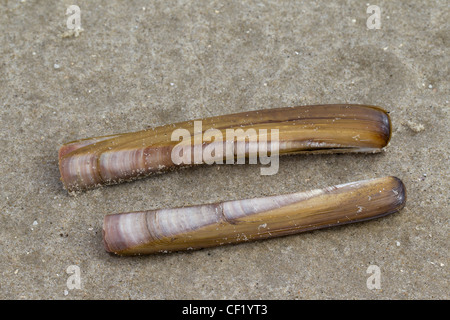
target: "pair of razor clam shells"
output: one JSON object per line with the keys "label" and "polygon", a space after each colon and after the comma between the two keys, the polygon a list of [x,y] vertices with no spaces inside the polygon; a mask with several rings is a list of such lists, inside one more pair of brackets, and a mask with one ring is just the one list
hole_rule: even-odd
{"label": "pair of razor clam shells", "polygon": [[[342,224],[372,219],[400,210],[404,205],[406,197],[404,185],[397,177],[387,177],[356,182],[304,192],[262,198],[241,200],[188,207],[106,215],[103,226],[103,240],[107,251],[125,255],[165,252],[201,248],[285,235]],[[269,135],[260,136],[261,129],[278,129],[278,154],[313,153],[378,152],[388,144],[391,134],[390,116],[382,109],[374,106],[342,104],[332,105],[302,106],[254,111],[200,119],[203,130],[212,129],[220,130],[224,136],[227,129],[239,128],[255,134],[254,141],[270,142]],[[175,129],[186,129],[191,135],[191,147],[193,152],[196,147],[196,134],[203,134],[194,131],[194,121],[187,121],[136,132],[91,138],[67,143],[59,149],[59,164],[62,182],[68,191],[77,191],[130,180],[173,169],[182,165],[172,162],[171,152],[180,141],[172,141],[171,134]],[[250,157],[248,144],[252,137],[248,137],[245,156]],[[200,140],[202,150],[209,144]],[[227,149],[223,141],[223,150]]]}

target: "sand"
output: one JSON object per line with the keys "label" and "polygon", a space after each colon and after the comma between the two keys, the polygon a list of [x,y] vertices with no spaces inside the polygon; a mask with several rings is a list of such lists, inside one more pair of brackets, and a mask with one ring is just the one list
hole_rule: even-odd
{"label": "sand", "polygon": [[[0,273],[0,299],[449,299],[449,168],[449,15],[447,1],[380,1],[381,29],[367,29],[366,1],[305,2],[239,1],[163,1],[79,1],[82,31],[76,33],[67,29],[65,13],[72,1],[9,1],[0,3]],[[355,103],[377,105],[389,110],[393,125],[392,141],[381,154],[302,155],[282,157],[277,175],[261,176],[259,165],[215,165],[187,169],[119,185],[94,190],[71,196],[64,190],[59,175],[57,153],[61,144],[76,139],[137,130],[179,121],[250,110],[325,103]],[[104,252],[101,231],[104,214],[206,203],[301,191],[387,175],[395,175],[404,181],[408,194],[406,207],[398,213],[377,220],[269,240],[195,251],[140,257],[118,257]],[[379,290],[366,284],[375,265],[381,273]],[[80,289],[71,280],[79,273]]]}

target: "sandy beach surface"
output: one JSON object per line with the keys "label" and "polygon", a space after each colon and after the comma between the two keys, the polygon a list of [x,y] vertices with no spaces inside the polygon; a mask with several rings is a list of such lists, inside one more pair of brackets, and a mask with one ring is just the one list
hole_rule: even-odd
{"label": "sandy beach surface", "polygon": [[[246,1],[61,1],[1,1],[0,7],[0,299],[449,299],[449,95],[450,35],[448,1],[379,1],[381,29],[368,29],[367,1]],[[258,109],[329,103],[355,103],[381,106],[390,112],[393,127],[390,145],[380,154],[299,155],[282,157],[277,175],[261,176],[259,165],[213,165],[186,169],[115,186],[105,187],[70,196],[60,181],[57,156],[59,147],[70,140],[133,131],[185,120]],[[402,179],[409,195],[404,210],[381,219],[268,240],[194,251],[136,257],[119,257],[106,253],[102,244],[102,221],[105,214],[209,203],[302,191],[388,175]],[[75,3],[80,9],[81,31],[68,30],[66,10]],[[368,288],[367,282],[375,265],[380,273],[380,288]],[[67,285],[75,271],[79,272],[80,288]]]}

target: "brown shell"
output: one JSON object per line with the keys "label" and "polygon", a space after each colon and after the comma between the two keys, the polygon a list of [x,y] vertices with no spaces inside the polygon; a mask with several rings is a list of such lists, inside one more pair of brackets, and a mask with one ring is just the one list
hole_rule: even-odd
{"label": "brown shell", "polygon": [[406,192],[402,181],[395,177],[386,177],[378,179],[366,180],[319,189],[291,194],[210,204],[179,208],[105,215],[103,227],[103,240],[107,251],[122,255],[145,254],[202,248],[287,235],[317,229],[367,220],[384,216],[399,210],[404,206],[406,199]]}
{"label": "brown shell", "polygon": [[[341,104],[343,105],[324,105],[291,107],[253,111],[201,119],[204,131],[212,128],[220,130],[225,138],[226,129],[240,128],[244,130],[255,129],[258,143],[262,139],[259,135],[260,129],[279,129],[279,154],[312,153],[377,152],[388,144],[391,134],[391,126],[389,116],[383,109],[373,106]],[[59,151],[59,165],[62,181],[68,192],[87,189],[102,185],[117,183],[173,169],[179,165],[173,163],[171,156],[172,150],[180,141],[171,141],[171,134],[176,129],[186,129],[192,134],[192,148],[195,148],[194,121],[186,121],[131,133],[126,133],[80,140],[64,144]],[[202,148],[209,144],[204,142]]]}

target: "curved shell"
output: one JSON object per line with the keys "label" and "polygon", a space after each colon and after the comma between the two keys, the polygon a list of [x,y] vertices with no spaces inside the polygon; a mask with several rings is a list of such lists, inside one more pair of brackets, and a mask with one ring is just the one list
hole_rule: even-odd
{"label": "curved shell", "polygon": [[[279,154],[308,153],[378,152],[389,143],[391,132],[391,126],[388,114],[382,108],[360,105],[317,105],[315,106],[302,106],[254,111],[202,119],[202,135],[209,129],[218,129],[224,136],[227,129],[240,128],[250,133],[249,129],[254,129],[256,144],[261,145],[260,141],[270,141],[268,135],[262,136],[263,130],[279,129]],[[172,141],[171,136],[175,129],[186,129],[192,136],[190,140],[193,152],[198,146],[198,133],[194,132],[194,121],[188,121],[135,132],[80,140],[64,144],[59,151],[59,165],[62,181],[68,192],[87,189],[102,185],[118,183],[127,180],[131,180],[158,172],[170,170],[180,165],[173,162],[171,157],[173,149],[180,141]],[[249,157],[250,137],[246,142],[245,156]],[[211,143],[200,140],[201,150]],[[203,159],[199,161],[191,161],[192,164],[210,163]],[[224,151],[227,142],[220,142]]]}
{"label": "curved shell", "polygon": [[404,206],[406,199],[405,187],[399,178],[387,177],[378,179],[366,180],[303,192],[283,195],[179,208],[105,215],[103,227],[103,240],[107,251],[122,255],[144,254],[202,248],[293,234],[305,231],[372,219],[398,211]]}

